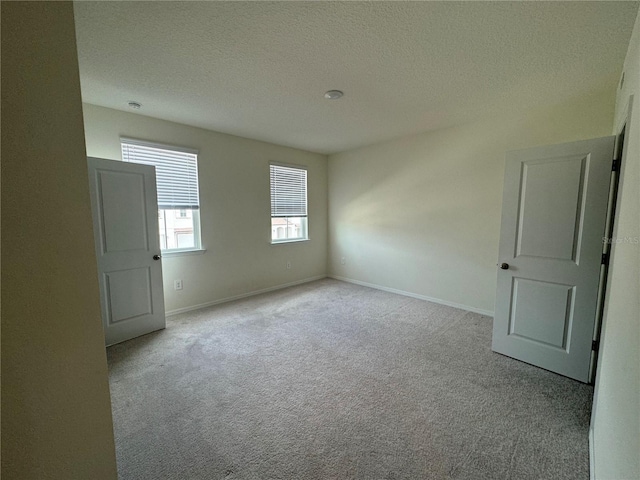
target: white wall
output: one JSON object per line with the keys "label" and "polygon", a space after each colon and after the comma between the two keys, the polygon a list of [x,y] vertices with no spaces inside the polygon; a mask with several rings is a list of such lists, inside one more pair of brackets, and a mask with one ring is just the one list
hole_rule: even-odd
{"label": "white wall", "polygon": [[522,112],[515,117],[490,116],[474,123],[396,140],[329,156],[329,274],[335,276],[399,290],[491,314],[494,304],[502,193],[504,157],[507,150],[609,135],[613,116],[614,87],[546,109]]}
{"label": "white wall", "polygon": [[[151,118],[136,114],[84,104],[84,112],[87,155],[120,161],[120,136],[199,149],[199,182],[200,190],[202,242],[207,251],[202,255],[181,256],[163,259],[166,310],[170,311],[205,304],[227,298],[319,276],[326,275],[327,229],[327,161],[326,156]],[[269,171],[269,161],[275,161],[308,166],[309,241],[285,244],[271,245]],[[183,279],[183,291],[174,291],[173,286],[174,279]],[[291,269],[286,269],[286,261],[291,261]]]}
{"label": "white wall", "polygon": [[640,15],[636,21],[624,67],[626,80],[616,99],[614,133],[618,133],[625,120],[631,95],[633,94],[632,117],[626,131],[626,154],[623,162],[614,231],[614,237],[623,242],[613,244],[603,326],[599,363],[597,373],[592,424],[592,448],[595,479],[640,479],[640,257],[640,161]]}
{"label": "white wall", "polygon": [[7,479],[115,479],[117,475],[104,338],[100,316],[98,283],[91,222],[73,8],[71,2],[2,2],[2,399],[2,476]]}

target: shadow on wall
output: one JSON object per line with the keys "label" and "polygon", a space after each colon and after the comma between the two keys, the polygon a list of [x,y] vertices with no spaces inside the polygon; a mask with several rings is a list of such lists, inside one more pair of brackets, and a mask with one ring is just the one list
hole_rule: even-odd
{"label": "shadow on wall", "polygon": [[[508,150],[573,141],[607,135],[613,113],[613,92],[603,90],[553,106],[506,116],[496,115],[460,126],[414,136],[329,156],[330,274],[418,294],[488,311],[492,310],[495,296],[495,266],[498,256],[505,154]],[[343,256],[347,259],[344,265],[339,261]]]}

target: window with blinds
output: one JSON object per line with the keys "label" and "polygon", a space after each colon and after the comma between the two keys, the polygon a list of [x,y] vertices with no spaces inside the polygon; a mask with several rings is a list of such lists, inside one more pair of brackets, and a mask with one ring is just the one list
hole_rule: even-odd
{"label": "window with blinds", "polygon": [[307,184],[307,168],[274,164],[270,164],[271,219],[271,238],[273,243],[303,240],[308,240]]}
{"label": "window with blinds", "polygon": [[201,249],[200,229],[197,151],[178,147],[174,147],[122,138],[121,141],[122,161],[155,166],[156,176],[160,243],[163,251],[168,252]]}

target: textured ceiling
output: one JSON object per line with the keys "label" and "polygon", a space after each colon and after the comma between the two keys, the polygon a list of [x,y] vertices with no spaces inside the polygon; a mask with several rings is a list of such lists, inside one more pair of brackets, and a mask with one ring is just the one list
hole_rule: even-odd
{"label": "textured ceiling", "polygon": [[[128,111],[127,102],[134,99],[144,105],[139,114],[322,153],[333,153],[413,133],[446,127],[478,117],[541,104],[555,104],[569,97],[605,88],[616,88],[639,3],[635,2],[231,2],[76,2],[75,11],[83,101],[94,104]],[[346,95],[337,102],[323,99],[325,90],[342,89]]]}

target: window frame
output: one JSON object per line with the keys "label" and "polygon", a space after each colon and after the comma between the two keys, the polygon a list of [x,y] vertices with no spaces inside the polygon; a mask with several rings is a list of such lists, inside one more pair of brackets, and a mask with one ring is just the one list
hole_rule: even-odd
{"label": "window frame", "polygon": [[[199,152],[197,149],[138,139],[121,136],[120,143],[121,160],[125,162],[122,152],[124,144],[139,146],[195,155],[197,191],[198,208],[176,208],[170,209],[158,207],[158,222],[160,221],[160,211],[166,223],[169,211],[190,210],[193,229],[194,246],[185,248],[162,248],[162,243],[160,237],[160,230],[158,227],[158,237],[161,251],[163,256],[169,257],[184,254],[203,253],[206,251],[202,246],[200,214],[200,178],[198,166]],[[176,217],[175,212],[173,216],[177,219],[185,219],[185,217]],[[142,164],[137,162],[127,162],[130,163],[135,163]]]}
{"label": "window frame", "polygon": [[[271,232],[269,238],[271,244],[276,245],[301,242],[305,242],[310,240],[309,229],[309,194],[308,167],[304,165],[291,164],[274,161],[269,161],[269,174],[270,222]],[[305,205],[306,215],[291,215],[287,216],[277,215],[273,215],[272,206],[273,199],[271,194],[272,190],[272,167],[282,167],[299,170],[303,170],[305,173]],[[304,233],[303,237],[276,239],[273,238],[273,218],[282,218],[286,219],[293,218],[305,218],[302,226]]]}

